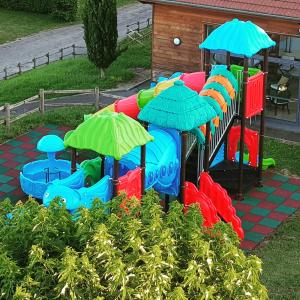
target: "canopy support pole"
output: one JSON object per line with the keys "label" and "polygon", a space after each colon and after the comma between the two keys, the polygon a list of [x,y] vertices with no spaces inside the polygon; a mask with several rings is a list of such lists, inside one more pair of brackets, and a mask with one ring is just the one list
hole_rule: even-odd
{"label": "canopy support pole", "polygon": [[77,161],[77,150],[75,148],[71,148],[71,174],[75,173],[77,170],[76,166],[77,162],[76,159]]}
{"label": "canopy support pole", "polygon": [[105,155],[100,154],[102,155],[100,155],[101,161],[101,178],[104,177],[105,169]]}
{"label": "canopy support pole", "polygon": [[210,122],[209,120],[206,124],[206,130],[205,141],[204,158],[204,171],[207,172],[208,172],[209,168],[209,161],[210,149],[210,145],[211,127]]}
{"label": "canopy support pole", "polygon": [[258,186],[262,187],[262,174],[263,160],[264,144],[265,124],[265,108],[266,102],[267,88],[268,68],[268,63],[269,49],[265,49],[264,52],[264,58],[263,67],[264,77],[263,98],[263,102],[262,109],[260,117],[260,129],[259,150],[259,156],[258,175]]}
{"label": "canopy support pole", "polygon": [[118,194],[118,188],[117,190],[119,182],[119,180],[118,182],[119,174],[119,161],[115,159],[114,158],[113,174],[113,197],[116,197]]}
{"label": "canopy support pole", "polygon": [[246,102],[247,92],[248,72],[248,58],[244,56],[244,60],[243,81],[243,95],[240,115],[241,119],[241,127],[240,142],[239,163],[239,174],[238,187],[237,200],[243,200],[243,176],[244,166],[243,161],[245,146],[244,141],[245,143],[245,120]]}
{"label": "canopy support pole", "polygon": [[[141,146],[141,180],[141,195],[142,197],[145,193],[145,186],[146,168],[146,144],[145,144]],[[142,124],[146,131],[148,131],[148,124],[145,122],[142,123]]]}
{"label": "canopy support pole", "polygon": [[186,170],[186,162],[187,144],[187,135],[188,135],[187,131],[182,131],[181,134],[181,159],[180,178],[180,200],[183,205],[185,201],[185,188]]}
{"label": "canopy support pole", "polygon": [[[228,132],[225,137],[224,142],[224,160],[227,160],[228,158],[228,133],[230,132]],[[231,63],[231,54],[228,50],[228,52],[226,52],[226,60],[227,70],[230,71]]]}

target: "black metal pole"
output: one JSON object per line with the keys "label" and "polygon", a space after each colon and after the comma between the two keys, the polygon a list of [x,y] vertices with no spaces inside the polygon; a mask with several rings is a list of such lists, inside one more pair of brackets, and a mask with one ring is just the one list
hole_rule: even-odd
{"label": "black metal pole", "polygon": [[[227,160],[228,158],[228,134],[227,134],[224,140],[224,160]],[[230,72],[231,60],[231,56],[230,52],[226,52],[226,62],[227,68]]]}
{"label": "black metal pole", "polygon": [[264,144],[265,124],[265,109],[267,92],[267,88],[268,70],[268,61],[269,49],[265,49],[264,52],[264,58],[263,67],[264,77],[263,98],[263,102],[261,114],[260,119],[260,129],[259,150],[259,155],[258,176],[258,186],[262,186],[262,175],[263,157],[264,147],[263,149]]}
{"label": "black metal pole", "polygon": [[211,55],[210,50],[205,49],[204,51],[205,59],[205,74],[207,80],[209,76],[209,74],[211,69],[210,56]]}
{"label": "black metal pole", "polygon": [[113,197],[115,197],[118,195],[118,191],[117,189],[118,185],[119,181],[118,183],[119,173],[119,161],[115,159],[114,158],[113,174]]}
{"label": "black metal pole", "polygon": [[244,168],[243,159],[245,147],[244,143],[245,139],[245,121],[246,101],[247,92],[248,72],[248,58],[244,56],[244,60],[243,81],[243,96],[242,103],[240,111],[241,127],[240,142],[239,163],[239,174],[237,199],[242,201],[243,197],[243,170]]}
{"label": "black metal pole", "polygon": [[208,172],[209,168],[209,164],[210,146],[210,138],[211,130],[210,121],[206,123],[206,130],[205,141],[204,158],[204,171],[207,172]]}
{"label": "black metal pole", "polygon": [[169,208],[170,195],[166,194],[165,194],[164,209],[165,212],[168,212]]}
{"label": "black metal pole", "polygon": [[101,178],[104,177],[105,169],[105,156],[104,155],[100,155],[101,161]]}
{"label": "black metal pole", "polygon": [[77,170],[76,166],[77,162],[77,150],[75,148],[71,148],[71,174],[75,173]]}
{"label": "black metal pole", "polygon": [[142,145],[141,148],[141,179],[141,195],[143,196],[145,192],[145,177],[146,161],[146,145]]}
{"label": "black metal pole", "polygon": [[[146,168],[146,145],[142,145],[141,148],[141,182],[141,195],[142,197],[145,193],[145,186]],[[146,131],[148,131],[148,123],[146,122],[142,122],[142,124]]]}
{"label": "black metal pole", "polygon": [[186,162],[187,144],[187,134],[189,134],[185,131],[182,131],[181,134],[181,160],[180,179],[180,199],[181,203],[184,203],[185,186],[186,172]]}

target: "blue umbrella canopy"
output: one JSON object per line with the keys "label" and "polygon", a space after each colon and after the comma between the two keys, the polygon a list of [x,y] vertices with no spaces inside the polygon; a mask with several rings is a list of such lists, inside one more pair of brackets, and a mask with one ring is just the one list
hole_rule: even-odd
{"label": "blue umbrella canopy", "polygon": [[217,116],[217,114],[213,108],[200,96],[194,91],[184,85],[183,81],[179,80],[174,83],[174,86],[167,89],[162,92],[144,107],[138,116],[139,119],[165,128],[172,128],[183,131],[188,131],[209,121]]}
{"label": "blue umbrella canopy", "polygon": [[230,52],[238,55],[242,55],[247,57],[251,57],[260,51],[260,50],[269,48],[275,46],[276,44],[268,35],[262,28],[256,25],[250,21],[241,21],[237,19],[233,19],[233,20],[225,23],[217,28],[208,36],[204,42],[199,45],[199,49],[217,50],[221,50]]}

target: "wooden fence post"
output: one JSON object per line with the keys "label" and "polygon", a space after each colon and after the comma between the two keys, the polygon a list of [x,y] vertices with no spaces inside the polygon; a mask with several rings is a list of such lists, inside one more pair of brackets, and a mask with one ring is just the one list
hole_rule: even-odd
{"label": "wooden fence post", "polygon": [[40,101],[39,110],[41,114],[44,114],[45,110],[45,93],[44,89],[40,89],[39,92],[39,99]]}
{"label": "wooden fence post", "polygon": [[37,68],[36,67],[36,58],[33,58],[32,63],[33,61],[33,69]]}
{"label": "wooden fence post", "polygon": [[17,64],[19,71],[18,69],[18,73],[20,76],[22,72],[21,68],[21,64],[19,61],[18,66]]}
{"label": "wooden fence post", "polygon": [[3,70],[4,70],[4,79],[7,80],[8,78],[8,74],[6,66]]}
{"label": "wooden fence post", "polygon": [[76,56],[76,47],[74,43],[72,46],[73,51],[72,49],[72,52],[74,59]]}
{"label": "wooden fence post", "polygon": [[96,87],[95,90],[95,109],[97,110],[99,109],[100,101],[100,94],[99,87]]}
{"label": "wooden fence post", "polygon": [[63,60],[63,50],[65,49],[61,48],[60,51],[60,60]]}
{"label": "wooden fence post", "polygon": [[11,104],[7,103],[5,105],[5,124],[6,128],[9,132],[10,129],[11,121],[11,112],[10,105]]}

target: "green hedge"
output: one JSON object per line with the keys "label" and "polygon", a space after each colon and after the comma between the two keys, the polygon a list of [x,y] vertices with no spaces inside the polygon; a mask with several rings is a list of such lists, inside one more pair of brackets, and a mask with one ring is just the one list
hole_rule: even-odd
{"label": "green hedge", "polygon": [[129,299],[152,300],[160,299],[173,300],[227,299],[238,300],[256,299],[263,300],[267,299],[267,290],[260,282],[261,262],[256,256],[247,256],[238,247],[238,240],[230,225],[220,222],[209,230],[202,227],[202,219],[197,206],[191,207],[186,215],[183,214],[183,206],[176,201],[172,202],[168,214],[163,213],[158,195],[151,191],[142,199],[142,207],[134,200],[125,202],[122,196],[111,200],[111,207],[106,207],[96,200],[91,210],[81,209],[76,217],[70,215],[62,202],[54,201],[48,209],[33,200],[29,200],[26,204],[13,207],[7,200],[0,204],[0,299],[24,300],[29,299],[98,299]]}
{"label": "green hedge", "polygon": [[35,12],[36,13],[51,14],[56,17],[65,21],[72,21],[76,18],[77,10],[78,5],[77,0],[8,0],[0,0],[0,7],[7,9],[16,10]]}

